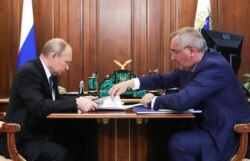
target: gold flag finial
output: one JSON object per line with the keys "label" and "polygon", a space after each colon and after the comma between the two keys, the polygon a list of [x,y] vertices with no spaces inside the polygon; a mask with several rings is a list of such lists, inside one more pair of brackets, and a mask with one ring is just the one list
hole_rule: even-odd
{"label": "gold flag finial", "polygon": [[114,63],[116,63],[120,68],[121,66],[121,70],[124,70],[126,65],[132,62],[132,59],[128,60],[123,64],[122,64],[116,60],[114,58]]}

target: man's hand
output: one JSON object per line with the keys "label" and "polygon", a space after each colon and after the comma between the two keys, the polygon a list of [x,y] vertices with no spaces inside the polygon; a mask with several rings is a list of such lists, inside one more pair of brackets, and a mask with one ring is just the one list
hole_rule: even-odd
{"label": "man's hand", "polygon": [[152,93],[148,93],[142,97],[140,101],[140,103],[144,105],[144,106],[148,106],[146,105],[151,101],[153,101],[151,100],[155,97]]}
{"label": "man's hand", "polygon": [[112,87],[109,91],[109,95],[110,95],[113,100],[114,98],[114,97],[119,95],[123,93],[128,89],[126,88],[133,88],[134,86],[134,81],[132,80],[127,80],[129,81],[125,81],[117,84]]}
{"label": "man's hand", "polygon": [[82,113],[91,111],[95,111],[98,106],[93,100],[98,98],[99,97],[89,96],[84,96],[86,97],[82,97],[76,98],[76,102],[77,106],[79,112]]}

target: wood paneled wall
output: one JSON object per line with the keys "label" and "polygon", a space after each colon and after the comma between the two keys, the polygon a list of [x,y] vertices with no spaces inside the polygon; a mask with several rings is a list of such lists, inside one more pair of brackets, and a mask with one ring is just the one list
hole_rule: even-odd
{"label": "wood paneled wall", "polygon": [[[77,90],[78,83],[82,78],[86,82],[88,77],[94,72],[99,71],[99,82],[103,81],[106,75],[112,74],[114,70],[118,70],[120,68],[113,62],[114,58],[122,63],[129,59],[133,60],[126,69],[131,70],[138,76],[145,74],[150,70],[158,68],[160,72],[166,72],[175,68],[175,64],[170,61],[169,49],[170,39],[170,33],[181,27],[188,26],[193,26],[197,0],[33,0],[34,19],[36,35],[37,51],[39,54],[44,43],[51,38],[56,37],[60,37],[68,41],[73,46],[73,61],[70,66],[70,70],[60,78],[60,85],[66,87],[68,91],[73,91]],[[16,68],[20,30],[22,4],[22,0],[2,0],[0,3],[0,47],[1,51],[0,68],[1,77],[0,82],[0,97],[8,96],[11,83],[13,77],[16,72]],[[239,0],[236,2],[233,0],[211,0],[213,26],[214,30],[243,34],[244,38],[242,53],[242,61],[240,70],[238,74],[239,78],[243,74],[250,71],[250,57],[248,53],[250,40],[249,20],[250,14],[248,10],[250,4],[248,0]]]}

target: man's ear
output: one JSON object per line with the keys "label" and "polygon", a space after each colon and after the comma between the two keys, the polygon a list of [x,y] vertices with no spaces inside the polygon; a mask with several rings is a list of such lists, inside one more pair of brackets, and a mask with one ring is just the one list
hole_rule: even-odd
{"label": "man's ear", "polygon": [[56,52],[52,52],[51,55],[51,56],[53,60],[58,56]]}
{"label": "man's ear", "polygon": [[48,59],[49,61],[53,63],[55,61],[56,57],[56,53],[55,52],[51,52],[50,54],[49,52]]}
{"label": "man's ear", "polygon": [[190,52],[190,56],[193,57],[195,55],[196,51],[196,49],[192,47],[189,48]]}

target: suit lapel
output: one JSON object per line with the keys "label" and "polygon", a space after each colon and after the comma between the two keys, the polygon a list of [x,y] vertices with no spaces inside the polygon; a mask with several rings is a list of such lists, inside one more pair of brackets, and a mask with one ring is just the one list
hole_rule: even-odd
{"label": "suit lapel", "polygon": [[[35,65],[37,68],[39,73],[41,73],[42,81],[44,83],[44,87],[46,87],[46,91],[47,91],[50,97],[50,99],[52,99],[52,95],[49,83],[44,69],[42,63],[40,59],[39,58],[35,60]],[[55,98],[57,99],[59,94],[58,89],[57,77],[54,77],[53,80],[56,97]]]}

